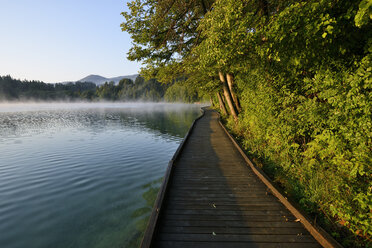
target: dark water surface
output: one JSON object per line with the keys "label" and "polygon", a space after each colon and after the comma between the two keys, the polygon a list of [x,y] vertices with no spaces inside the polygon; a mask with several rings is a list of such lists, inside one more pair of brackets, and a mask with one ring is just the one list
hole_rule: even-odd
{"label": "dark water surface", "polygon": [[138,247],[166,167],[192,122],[200,113],[199,106],[175,104],[118,104],[99,103],[89,104],[0,104],[0,247],[12,248],[77,247]]}

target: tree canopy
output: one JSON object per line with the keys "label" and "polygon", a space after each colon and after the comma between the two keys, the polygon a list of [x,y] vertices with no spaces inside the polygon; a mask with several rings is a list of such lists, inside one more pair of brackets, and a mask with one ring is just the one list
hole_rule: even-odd
{"label": "tree canopy", "polygon": [[186,85],[176,85],[170,84],[166,85],[160,83],[155,79],[146,80],[141,77],[137,77],[134,83],[131,79],[123,79],[116,85],[112,82],[107,82],[102,85],[98,86],[90,82],[77,82],[50,84],[38,81],[17,80],[9,76],[0,77],[0,101],[17,101],[24,100],[53,101],[57,100],[78,101],[99,101],[103,100],[108,101],[140,101],[157,102],[161,101],[180,102],[197,102],[203,97]]}
{"label": "tree canopy", "polygon": [[372,138],[371,94],[372,4],[371,0],[315,0],[307,1],[285,0],[265,0],[165,1],[136,0],[129,3],[130,11],[123,14],[126,19],[122,26],[132,37],[134,45],[128,56],[129,59],[142,61],[144,65],[143,71],[163,82],[178,82],[205,94],[209,94],[216,106],[220,106],[232,132],[239,136],[248,152],[262,162],[263,169],[269,174],[312,215],[318,216],[318,221],[346,246],[365,246],[372,233],[370,222],[372,210],[371,150]]}
{"label": "tree canopy", "polygon": [[173,66],[188,54],[192,48],[201,42],[200,31],[198,28],[200,20],[211,8],[214,1],[210,0],[194,0],[186,1],[166,0],[162,1],[144,0],[136,0],[128,3],[129,11],[122,13],[126,20],[121,26],[123,31],[128,32],[131,36],[133,45],[128,54],[129,60],[145,61],[145,67],[141,72],[147,79],[157,75],[159,71],[169,65]]}

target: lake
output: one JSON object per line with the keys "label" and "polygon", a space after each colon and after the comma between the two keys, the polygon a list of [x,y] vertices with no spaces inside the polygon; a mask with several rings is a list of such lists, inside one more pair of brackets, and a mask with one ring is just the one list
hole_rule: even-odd
{"label": "lake", "polygon": [[169,161],[178,147],[193,121],[200,113],[200,105],[149,103],[37,103],[20,104],[0,104],[0,247],[12,248],[77,247],[138,247],[165,171]]}

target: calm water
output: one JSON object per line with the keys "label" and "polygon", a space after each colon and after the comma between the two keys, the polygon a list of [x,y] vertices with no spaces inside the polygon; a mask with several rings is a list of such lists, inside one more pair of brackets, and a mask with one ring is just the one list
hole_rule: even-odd
{"label": "calm water", "polygon": [[100,103],[96,104],[0,104],[0,247],[12,248],[75,247],[138,247],[150,212],[167,165],[192,122],[200,114],[199,106],[168,104],[114,104]]}

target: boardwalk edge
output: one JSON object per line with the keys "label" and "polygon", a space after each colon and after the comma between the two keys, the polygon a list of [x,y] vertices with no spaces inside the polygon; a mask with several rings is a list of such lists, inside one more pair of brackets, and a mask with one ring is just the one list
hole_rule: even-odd
{"label": "boardwalk edge", "polygon": [[280,190],[275,187],[272,181],[259,167],[255,166],[247,156],[243,150],[232,135],[228,131],[219,118],[219,123],[232,142],[249,166],[258,177],[272,192],[287,209],[298,219],[309,232],[323,247],[328,248],[342,248],[342,246],[328,233],[322,228],[315,223],[311,221],[309,217],[303,212],[295,207],[280,191]]}
{"label": "boardwalk edge", "polygon": [[168,186],[169,179],[172,173],[174,161],[177,159],[184,146],[190,135],[197,121],[204,116],[205,111],[204,108],[201,108],[201,115],[194,120],[192,124],[181,143],[174,154],[171,160],[169,161],[167,169],[165,173],[163,181],[156,198],[155,203],[153,207],[151,215],[141,243],[141,248],[150,248],[157,225],[157,221],[161,212],[161,208],[163,204],[162,204],[165,197]]}

